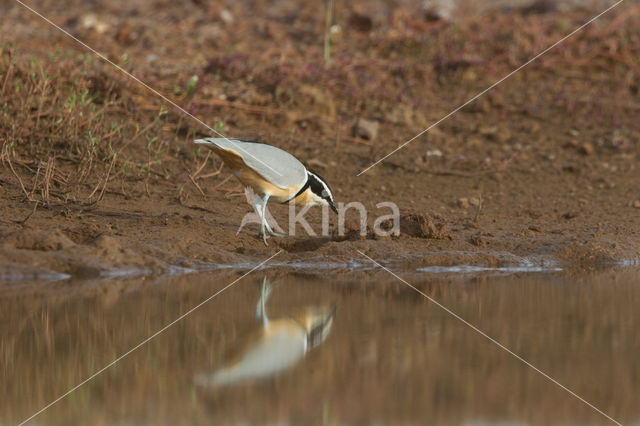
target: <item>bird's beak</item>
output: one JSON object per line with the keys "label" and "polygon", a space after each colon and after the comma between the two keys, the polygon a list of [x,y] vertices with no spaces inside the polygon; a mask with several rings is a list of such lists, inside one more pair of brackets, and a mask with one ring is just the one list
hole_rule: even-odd
{"label": "bird's beak", "polygon": [[332,210],[337,214],[338,214],[338,212],[337,208],[334,203],[333,201],[329,201],[329,205]]}

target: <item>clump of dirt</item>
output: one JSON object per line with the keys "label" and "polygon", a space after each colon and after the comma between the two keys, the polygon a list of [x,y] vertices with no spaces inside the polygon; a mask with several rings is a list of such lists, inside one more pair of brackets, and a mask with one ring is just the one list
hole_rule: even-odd
{"label": "clump of dirt", "polygon": [[447,230],[444,222],[437,223],[429,216],[416,213],[409,213],[400,217],[400,232],[413,237],[431,239],[453,239]]}
{"label": "clump of dirt", "polygon": [[353,219],[345,219],[343,229],[338,226],[333,229],[331,240],[339,242],[363,240],[376,237],[371,227],[365,222]]}
{"label": "clump of dirt", "polygon": [[623,260],[619,252],[615,243],[608,243],[604,241],[589,241],[585,242],[573,242],[566,245],[557,253],[558,258],[567,263],[581,265],[609,265],[617,263]]}
{"label": "clump of dirt", "polygon": [[56,251],[75,246],[75,243],[70,239],[60,230],[56,229],[44,231],[37,229],[26,227],[26,228],[8,233],[7,235],[3,235],[2,242],[0,246],[5,249],[20,249],[44,251]]}

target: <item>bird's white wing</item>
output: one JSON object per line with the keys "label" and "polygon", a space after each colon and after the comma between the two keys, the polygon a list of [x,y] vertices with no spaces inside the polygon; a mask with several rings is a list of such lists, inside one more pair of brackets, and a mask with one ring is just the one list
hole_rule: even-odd
{"label": "bird's white wing", "polygon": [[197,139],[194,143],[216,146],[222,149],[231,150],[239,154],[247,165],[252,169],[274,185],[282,189],[287,189],[293,186],[301,186],[306,182],[307,176],[306,169],[302,163],[292,155],[285,151],[270,145],[254,142],[249,142],[236,139],[216,138]]}
{"label": "bird's white wing", "polygon": [[307,350],[307,338],[304,329],[298,325],[292,326],[289,321],[276,320],[272,323],[271,330],[263,333],[257,341],[253,341],[250,346],[245,348],[239,360],[223,366],[211,373],[199,373],[193,378],[198,386],[222,386],[249,379],[255,379],[273,376],[291,367],[304,357]]}

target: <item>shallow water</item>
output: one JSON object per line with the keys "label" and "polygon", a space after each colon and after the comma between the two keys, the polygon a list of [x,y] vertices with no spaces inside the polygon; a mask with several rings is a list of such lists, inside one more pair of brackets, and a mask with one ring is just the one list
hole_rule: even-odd
{"label": "shallow water", "polygon": [[[315,274],[310,270],[277,268],[250,274],[35,418],[33,424],[159,424],[300,423],[504,424],[508,423],[561,424],[608,423],[606,418],[394,277],[379,269]],[[640,314],[636,308],[640,300],[640,271],[634,267],[575,274],[565,271],[489,270],[485,272],[463,268],[459,271],[404,271],[400,276],[620,422],[631,423],[640,420]],[[26,283],[0,286],[0,424],[14,424],[24,419],[239,277],[244,271],[225,270],[159,277],[109,277],[87,282]]]}

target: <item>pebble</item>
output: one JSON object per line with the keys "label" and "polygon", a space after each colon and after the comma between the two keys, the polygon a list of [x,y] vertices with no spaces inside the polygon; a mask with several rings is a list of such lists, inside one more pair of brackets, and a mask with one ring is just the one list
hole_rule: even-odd
{"label": "pebble", "polygon": [[476,113],[486,113],[490,111],[491,107],[489,101],[485,98],[481,98],[468,104],[464,107],[462,109],[463,112]]}
{"label": "pebble", "polygon": [[373,140],[377,138],[379,124],[377,121],[360,118],[357,121],[354,127],[354,136],[369,140]]}
{"label": "pebble", "polygon": [[505,143],[510,141],[512,136],[511,131],[508,129],[503,127],[499,129],[499,130],[495,136],[495,140],[499,142],[500,143]]}
{"label": "pebble", "polygon": [[504,127],[492,126],[482,126],[477,130],[481,135],[486,137],[490,140],[502,143],[508,142],[512,136],[510,130]]}
{"label": "pebble", "polygon": [[580,152],[585,155],[589,155],[593,154],[595,150],[594,149],[593,145],[590,143],[583,143],[580,148]]}
{"label": "pebble", "polygon": [[95,31],[99,34],[103,34],[109,29],[109,25],[105,22],[100,20],[94,13],[90,13],[82,16],[80,19],[81,26],[87,29],[91,29]]}
{"label": "pebble", "polygon": [[469,200],[466,198],[461,198],[457,200],[457,206],[463,209],[468,209],[470,206]]}
{"label": "pebble", "polygon": [[640,200],[636,200],[632,202],[632,207],[638,209],[640,209]]}
{"label": "pebble", "polygon": [[234,23],[234,18],[230,11],[226,9],[223,9],[220,13],[220,17],[223,22],[228,25],[230,25]]}
{"label": "pebble", "polygon": [[533,134],[537,134],[540,131],[541,127],[539,123],[535,122],[531,122],[529,125],[529,132]]}
{"label": "pebble", "polygon": [[488,126],[484,125],[486,126],[479,126],[478,131],[481,135],[486,136],[491,136],[495,135],[498,131],[498,127],[496,126]]}

